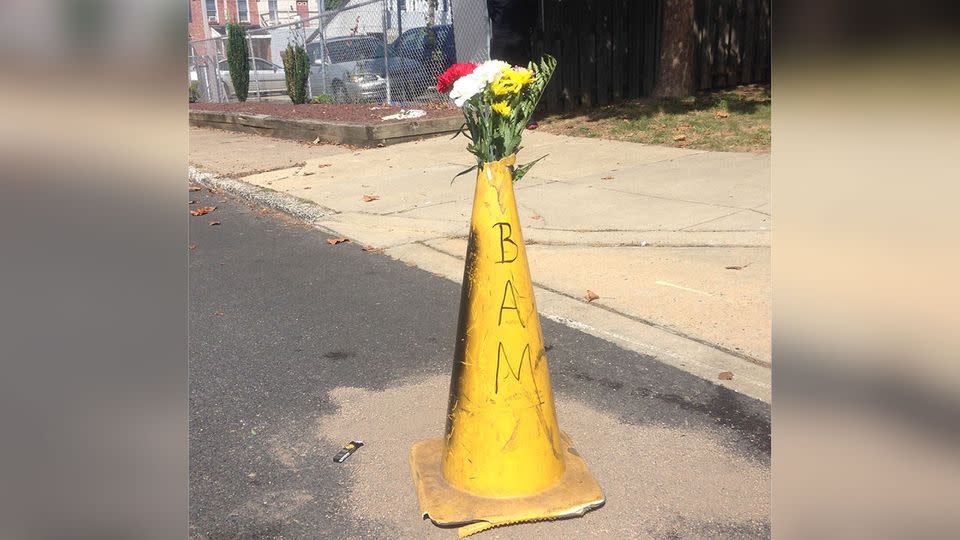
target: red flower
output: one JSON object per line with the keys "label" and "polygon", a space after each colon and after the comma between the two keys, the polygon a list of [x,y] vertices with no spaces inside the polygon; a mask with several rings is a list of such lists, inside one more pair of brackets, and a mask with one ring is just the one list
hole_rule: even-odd
{"label": "red flower", "polygon": [[473,63],[458,63],[451,66],[442,74],[437,77],[437,90],[442,93],[446,93],[450,91],[455,81],[460,78],[473,72],[479,64]]}

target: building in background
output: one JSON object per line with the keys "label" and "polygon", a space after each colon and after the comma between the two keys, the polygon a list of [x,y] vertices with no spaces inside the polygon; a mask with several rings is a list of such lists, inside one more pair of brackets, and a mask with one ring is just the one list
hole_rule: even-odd
{"label": "building in background", "polygon": [[[269,27],[288,24],[298,20],[309,19],[305,25],[309,28],[319,28],[319,23],[316,18],[322,10],[336,14],[324,19],[326,28],[334,32],[336,36],[374,34],[382,34],[386,28],[388,38],[395,39],[402,30],[426,26],[430,13],[430,0],[257,0],[262,27]],[[452,0],[436,0],[434,12],[434,24],[449,24],[452,19]],[[468,0],[481,5],[485,0]]]}
{"label": "building in background", "polygon": [[250,31],[261,28],[261,21],[259,8],[257,0],[189,0],[188,36],[191,41],[213,38],[225,37],[228,11],[230,19],[246,26],[252,41],[252,46],[255,56],[264,58],[270,54],[269,36]]}
{"label": "building in background", "polygon": [[[188,27],[190,40],[195,40],[224,35],[228,9],[231,20],[241,23],[252,28],[260,28],[261,22],[259,6],[257,0],[189,0],[189,14]],[[211,29],[215,32],[207,32]]]}
{"label": "building in background", "polygon": [[319,11],[319,0],[258,0],[257,3],[263,27],[267,27],[290,23],[316,15]]}
{"label": "building in background", "polygon": [[202,40],[210,37],[210,30],[203,0],[188,0],[188,39],[191,41]]}

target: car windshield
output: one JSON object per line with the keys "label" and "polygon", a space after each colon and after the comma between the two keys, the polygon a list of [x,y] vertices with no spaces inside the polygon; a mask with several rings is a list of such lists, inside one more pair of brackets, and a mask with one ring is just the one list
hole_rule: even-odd
{"label": "car windshield", "polygon": [[351,39],[328,42],[327,47],[331,63],[339,63],[378,58],[383,57],[383,43],[374,39]]}

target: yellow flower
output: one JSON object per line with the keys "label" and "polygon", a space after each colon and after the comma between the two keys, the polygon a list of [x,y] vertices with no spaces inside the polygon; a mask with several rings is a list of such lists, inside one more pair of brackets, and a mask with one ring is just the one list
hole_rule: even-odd
{"label": "yellow flower", "polygon": [[499,78],[491,84],[491,89],[494,94],[500,96],[512,93],[519,93],[523,87],[531,83],[534,78],[533,72],[525,68],[504,68]]}
{"label": "yellow flower", "polygon": [[516,82],[518,84],[522,87],[530,84],[534,79],[534,75],[532,71],[526,68],[519,67],[511,70],[512,76]]}
{"label": "yellow flower", "polygon": [[503,76],[491,84],[491,90],[495,95],[500,96],[508,94],[519,90],[510,80]]}
{"label": "yellow flower", "polygon": [[505,117],[509,117],[512,113],[512,109],[508,103],[504,102],[497,102],[492,105],[492,110]]}

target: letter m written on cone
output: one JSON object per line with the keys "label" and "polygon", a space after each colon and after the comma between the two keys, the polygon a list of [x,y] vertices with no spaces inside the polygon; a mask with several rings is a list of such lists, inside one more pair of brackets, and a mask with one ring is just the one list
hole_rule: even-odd
{"label": "letter m written on cone", "polygon": [[513,189],[512,156],[498,162],[488,163],[478,173],[463,281],[455,356],[444,438],[417,442],[411,450],[411,466],[423,516],[442,526],[458,526],[461,537],[499,525],[580,515],[603,504],[603,493],[584,462],[558,426],[543,342]]}

